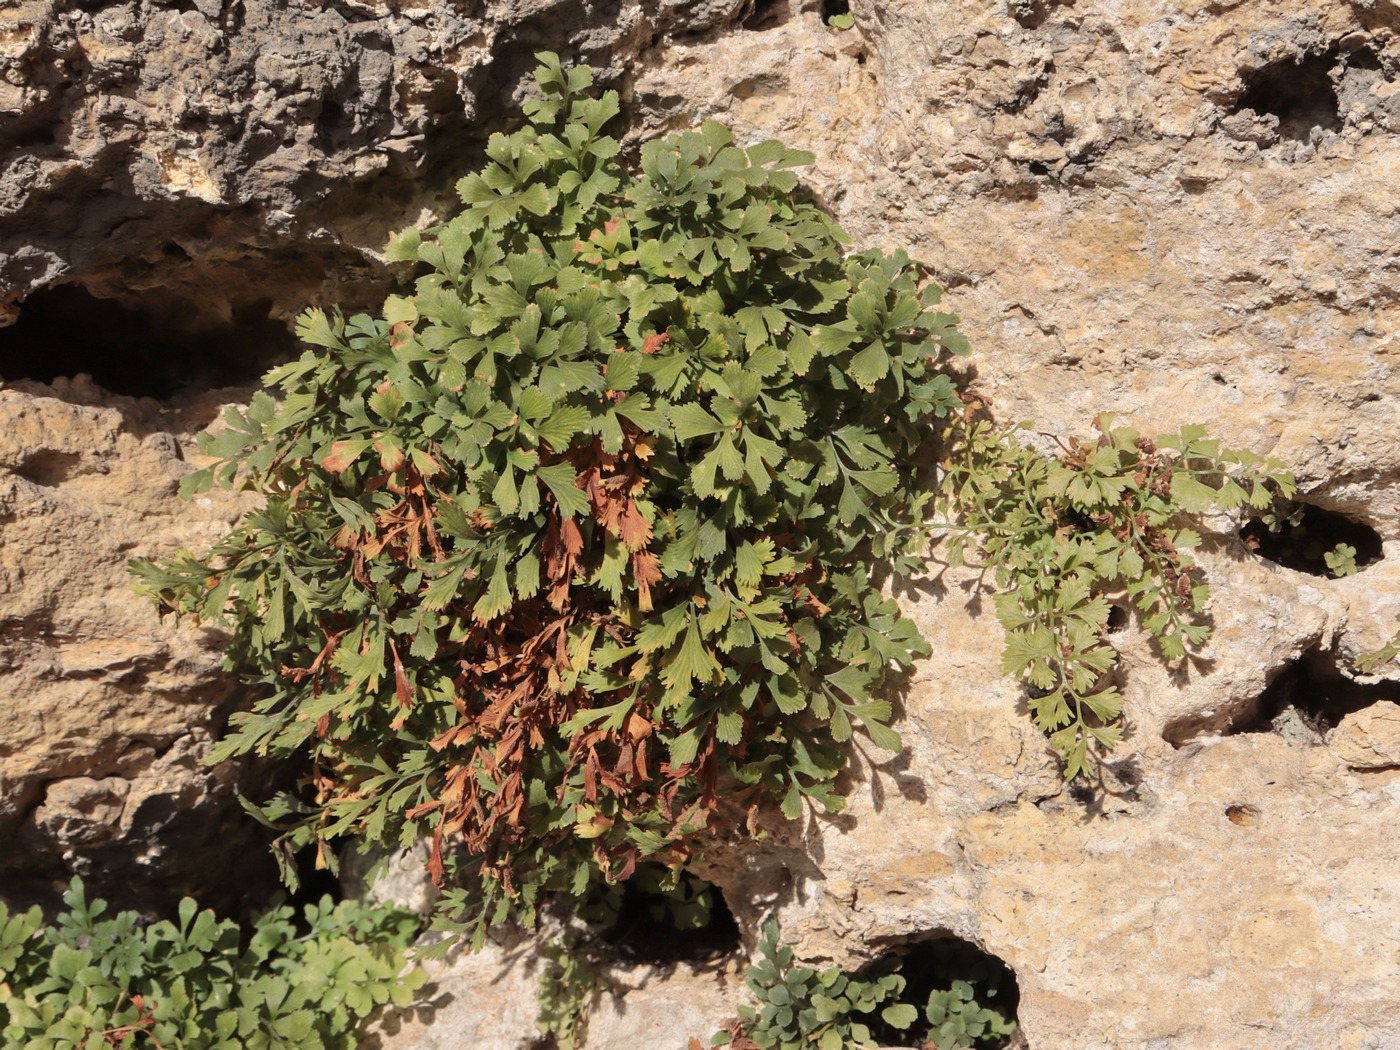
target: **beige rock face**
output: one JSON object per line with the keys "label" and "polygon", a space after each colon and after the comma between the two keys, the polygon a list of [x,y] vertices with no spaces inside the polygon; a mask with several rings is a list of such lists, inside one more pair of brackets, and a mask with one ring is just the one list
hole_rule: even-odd
{"label": "beige rock face", "polygon": [[206,889],[222,880],[217,861],[247,847],[247,834],[228,835],[237,769],[202,765],[233,684],[219,669],[223,640],[215,633],[161,623],[153,606],[131,592],[126,559],[210,544],[237,514],[241,501],[223,494],[188,506],[174,498],[192,431],[210,421],[217,402],[180,409],[113,397],[81,382],[0,392],[0,758],[0,863],[7,885],[51,871],[75,870],[109,893],[134,880],[144,891]]}
{"label": "beige rock face", "polygon": [[[205,12],[126,8],[59,19],[60,3],[28,3],[0,32],[1,110],[23,116],[1,177],[6,252],[0,301],[69,277],[106,296],[165,288],[173,308],[215,285],[211,315],[271,293],[278,318],[314,288],[380,286],[365,248],[444,189],[454,147],[494,119],[537,45],[609,60],[631,106],[633,140],[716,116],[749,141],[773,136],[817,154],[808,178],[861,245],[904,247],[930,263],[973,341],[975,381],[1003,419],[1031,418],[1046,436],[1085,436],[1101,411],[1151,432],[1201,422],[1226,443],[1279,456],[1318,505],[1374,514],[1386,557],[1352,578],[1329,581],[1260,561],[1219,521],[1201,560],[1213,589],[1214,638],[1196,661],[1165,668],[1134,623],[1116,632],[1131,733],[1088,789],[1068,789],[997,661],[1003,637],[975,574],[931,569],[908,605],[934,647],[903,700],[904,755],[855,748],[848,812],[775,827],[766,841],[719,844],[704,863],[748,933],[772,909],[804,961],[855,966],[906,940],[949,933],[975,942],[1016,970],[1025,1035],[1036,1050],[1387,1048],[1400,1046],[1397,718],[1400,667],[1358,676],[1356,657],[1383,644],[1400,605],[1400,406],[1395,245],[1400,242],[1400,9],[1388,2],[854,0],[855,29],[831,31],[808,0],[783,0],[749,11],[736,4],[664,5],[663,18],[629,6],[606,28],[577,23],[574,4],[491,5],[479,21],[437,3],[354,4],[298,22],[281,9],[254,11],[269,47]],[[175,506],[178,438],[196,423],[68,389],[0,393],[0,643],[11,687],[0,699],[0,828],[75,866],[127,840],[157,843],[158,815],[227,786],[196,763],[225,690],[213,640],[168,629],[125,591],[124,558],[207,542],[231,519],[232,505]],[[441,996],[373,1036],[387,1050],[529,1044],[538,946],[515,941],[435,969]],[[712,1030],[741,992],[734,982],[683,974],[624,983],[600,1007],[590,1047],[673,1046]],[[126,71],[159,102],[129,139],[112,113],[131,104],[121,91],[72,99],[57,90],[78,50],[98,69]],[[181,125],[160,71],[208,99],[206,124]],[[68,187],[114,179],[75,220]],[[224,282],[252,258],[267,266],[253,285]],[[63,128],[63,142],[24,145],[36,126]],[[494,94],[481,90],[488,56],[502,74]]]}
{"label": "beige rock face", "polygon": [[[1400,895],[1391,822],[1400,817],[1393,771],[1358,774],[1337,739],[1347,735],[1350,717],[1323,746],[1289,742],[1268,728],[1225,736],[1202,729],[1178,750],[1162,739],[1175,695],[1182,711],[1213,697],[1242,724],[1247,675],[1263,643],[1306,645],[1310,623],[1283,620],[1302,587],[1279,574],[1271,589],[1240,602],[1238,585],[1218,579],[1213,611],[1222,623],[1267,604],[1281,623],[1234,641],[1223,629],[1204,655],[1213,667],[1178,692],[1129,666],[1131,734],[1103,769],[1103,784],[1081,793],[1063,791],[1037,734],[1015,713],[1014,698],[995,687],[999,630],[988,611],[971,615],[958,587],[916,611],[938,654],[922,669],[906,703],[908,757],[867,769],[845,815],[811,820],[791,846],[816,868],[767,869],[758,880],[776,888],[785,931],[803,957],[855,966],[902,940],[949,932],[975,942],[1012,966],[1022,995],[1019,1015],[1031,1046],[1101,1048],[1169,1046],[1388,1046],[1400,1039],[1400,1021],[1383,990],[1396,976],[1392,912]],[[1328,593],[1319,616],[1337,618],[1344,600]],[[716,856],[707,874],[724,881],[729,858]]]}
{"label": "beige rock face", "polygon": [[[1031,418],[1044,433],[1083,436],[1101,411],[1152,432],[1202,422],[1227,443],[1275,454],[1297,473],[1309,500],[1344,509],[1393,513],[1400,490],[1400,374],[1396,370],[1392,251],[1400,230],[1388,185],[1400,164],[1393,100],[1400,49],[1394,10],[1334,3],[1236,5],[1081,3],[1070,6],[853,2],[856,29],[834,34],[809,12],[752,33],[670,50],[636,81],[640,100],[674,99],[672,124],[715,115],[748,140],[774,136],[817,153],[812,179],[860,244],[904,246],[931,263],[974,343],[977,381],[1003,419]],[[950,573],[911,609],[935,647],[906,698],[905,757],[861,763],[849,811],[811,820],[764,847],[715,852],[705,873],[724,884],[743,919],[774,904],[801,958],[854,966],[907,939],[949,932],[976,942],[1017,971],[1023,1028],[1033,1048],[1400,1046],[1400,1015],[1386,991],[1397,979],[1394,731],[1397,667],[1355,682],[1354,657],[1380,646],[1400,605],[1400,534],[1393,517],[1375,519],[1389,558],[1346,580],[1328,581],[1262,562],[1222,532],[1201,557],[1212,585],[1215,636],[1197,662],[1167,669],[1135,626],[1117,632],[1131,732],[1091,791],[1065,792],[1039,736],[1016,711],[1019,691],[997,673],[1000,631],[972,580]],[[1278,707],[1328,699],[1318,691],[1363,706],[1325,737],[1309,726],[1281,736]]]}
{"label": "beige rock face", "polygon": [[1381,701],[1368,708],[1345,717],[1340,725],[1328,737],[1328,745],[1335,756],[1352,769],[1371,770],[1400,766],[1400,705],[1390,701]]}
{"label": "beige rock face", "polygon": [[[545,943],[562,932],[558,926],[547,922],[544,929],[533,934],[500,930],[475,956],[454,950],[445,959],[424,964],[429,979],[412,1008],[388,1012],[370,1027],[359,1050],[459,1050],[532,1050],[545,1038],[537,1027],[539,982]],[[686,1050],[692,1037],[707,1047],[722,1018],[734,1015],[733,1005],[742,986],[732,961],[712,965],[615,963],[599,970],[600,986],[590,1001],[587,1047],[655,1047],[659,1050]]]}

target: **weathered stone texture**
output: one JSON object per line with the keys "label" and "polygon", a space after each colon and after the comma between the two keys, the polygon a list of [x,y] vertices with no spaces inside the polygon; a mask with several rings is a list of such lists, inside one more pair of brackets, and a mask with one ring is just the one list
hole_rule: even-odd
{"label": "weathered stone texture", "polygon": [[641,49],[668,32],[701,33],[742,13],[744,0],[644,4],[631,0],[519,0],[458,4],[414,0],[317,4],[205,0],[176,4],[139,0],[95,5],[74,0],[0,0],[0,305],[58,281],[77,281],[101,296],[135,302],[154,294],[171,321],[217,321],[257,302],[283,319],[332,292],[341,300],[368,304],[385,282],[372,263],[390,230],[411,221],[514,105],[538,48],[555,48],[607,67],[626,68]]}
{"label": "weathered stone texture", "polygon": [[[476,955],[455,951],[443,960],[426,963],[429,982],[419,994],[419,1003],[406,1011],[390,1011],[372,1025],[360,1050],[530,1050],[546,1041],[536,1026],[538,980],[545,960],[542,947],[560,930],[548,923],[545,930],[528,936],[518,931],[501,931]],[[722,1018],[731,1016],[743,986],[732,963],[710,966],[683,964],[657,965],[619,963],[603,970],[603,984],[591,1001],[586,1047],[655,1047],[659,1050],[686,1050],[692,1037],[707,1047]]]}
{"label": "weathered stone texture", "polygon": [[[1007,418],[1033,418],[1045,431],[1085,433],[1098,413],[1111,410],[1150,430],[1206,421],[1225,442],[1280,454],[1309,484],[1346,506],[1389,511],[1400,455],[1389,435],[1396,379],[1395,208],[1388,187],[1398,156],[1392,109],[1400,42],[1382,11],[1338,2],[1298,5],[1050,5],[1045,21],[1028,28],[997,4],[855,3],[856,29],[832,34],[811,17],[705,44],[672,47],[637,79],[638,99],[671,110],[673,123],[715,114],[750,138],[776,135],[817,152],[813,180],[860,243],[902,246],[934,266],[973,340],[980,383]],[[1295,77],[1294,58],[1321,62],[1339,97],[1337,117],[1259,142],[1232,135],[1231,115],[1260,76]]]}
{"label": "weathered stone texture", "polygon": [[[1393,101],[1400,55],[1395,9],[1339,3],[1237,5],[1082,3],[1072,5],[852,4],[857,29],[834,34],[810,16],[700,45],[672,47],[637,80],[637,96],[685,120],[699,114],[729,121],[745,140],[776,136],[817,153],[811,179],[860,244],[903,245],[932,265],[975,345],[976,382],[1004,419],[1030,418],[1044,434],[1085,436],[1100,411],[1152,432],[1200,422],[1227,443],[1273,453],[1297,473],[1308,498],[1328,506],[1393,514],[1400,494],[1394,247],[1400,230],[1389,184],[1400,165]],[[1385,990],[1397,980],[1394,771],[1393,764],[1387,702],[1348,716],[1325,740],[1309,728],[1290,740],[1272,731],[1260,697],[1303,656],[1334,658],[1342,674],[1392,631],[1400,580],[1396,519],[1377,517],[1390,558],[1345,581],[1325,581],[1261,561],[1223,533],[1203,552],[1216,634],[1197,662],[1165,668],[1135,625],[1117,632],[1130,732],[1091,792],[1065,792],[1038,736],[1016,712],[1019,690],[998,675],[1000,632],[974,579],[951,572],[911,609],[935,647],[905,700],[907,756],[865,769],[848,813],[812,820],[778,846],[715,855],[706,870],[748,903],[767,885],[801,957],[856,965],[903,939],[947,931],[975,941],[1016,969],[1029,1044],[1053,1049],[1400,1045],[1400,1017]]]}
{"label": "weathered stone texture", "polygon": [[247,501],[224,494],[186,505],[173,498],[193,431],[213,418],[214,403],[181,409],[112,398],[87,384],[64,382],[54,388],[0,389],[0,842],[0,877],[9,881],[70,870],[87,876],[100,889],[125,896],[216,889],[224,873],[220,863],[248,846],[248,835],[228,835],[238,768],[205,769],[202,764],[233,683],[219,670],[224,642],[216,632],[161,624],[153,605],[132,593],[127,558],[211,544]]}
{"label": "weathered stone texture", "polygon": [[[368,302],[385,281],[373,261],[385,231],[431,210],[510,102],[540,45],[608,66],[629,107],[631,141],[716,116],[749,141],[773,136],[817,154],[808,179],[861,245],[904,247],[930,263],[974,344],[975,382],[1002,418],[1035,420],[1034,442],[1087,434],[1101,411],[1151,432],[1202,422],[1226,443],[1278,455],[1318,505],[1375,513],[1387,557],[1349,580],[1322,580],[1259,560],[1219,520],[1201,559],[1213,589],[1214,639],[1195,662],[1167,668],[1134,622],[1115,633],[1131,732],[1090,790],[1068,789],[997,659],[1002,636],[979,578],[949,569],[907,598],[934,649],[903,698],[905,755],[856,750],[849,811],[775,827],[768,840],[717,845],[701,872],[722,884],[746,932],[772,907],[804,960],[855,966],[905,939],[949,932],[976,942],[1016,969],[1026,1035],[1037,1050],[1400,1046],[1398,927],[1396,665],[1359,676],[1355,660],[1383,643],[1400,608],[1400,386],[1396,244],[1400,242],[1400,8],[1388,2],[853,0],[854,30],[827,29],[813,2],[629,4],[186,4],[187,11],[143,0],[103,7],[59,1],[11,5],[0,21],[0,304],[60,279],[210,321],[252,305],[279,319],[329,292]],[[0,835],[20,822],[75,859],[133,821],[144,799],[220,791],[194,763],[224,689],[208,639],[162,627],[125,592],[124,557],[208,542],[227,521],[233,505],[174,506],[175,442],[189,428],[63,391],[0,391],[0,642],[9,661]],[[535,960],[500,948],[436,971],[452,998],[380,1029],[385,1048],[512,1045],[532,1037]],[[613,1023],[663,1015],[701,1038],[739,990],[655,978],[602,1010],[591,1047],[635,1046]],[[1324,687],[1363,706],[1321,731],[1264,700],[1303,665],[1335,674]],[[1306,705],[1311,673],[1297,677],[1288,703]]]}
{"label": "weathered stone texture", "polygon": [[1327,743],[1334,755],[1352,769],[1365,770],[1391,769],[1400,766],[1400,705],[1390,701],[1381,701],[1368,708],[1345,717],[1339,726],[1328,735]]}

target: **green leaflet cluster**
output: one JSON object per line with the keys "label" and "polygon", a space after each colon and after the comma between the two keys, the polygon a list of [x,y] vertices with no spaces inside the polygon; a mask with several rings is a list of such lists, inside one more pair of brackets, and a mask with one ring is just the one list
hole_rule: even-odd
{"label": "green leaflet cluster", "polygon": [[1018,442],[1015,431],[974,420],[949,431],[940,500],[965,530],[952,535],[950,558],[957,565],[971,552],[995,572],[997,614],[1007,633],[1002,670],[1025,680],[1036,692],[1028,702],[1034,720],[1066,760],[1066,777],[1087,771],[1090,742],[1110,748],[1121,738],[1122,697],[1112,678],[1118,655],[1105,639],[1113,597],[1120,597],[1135,610],[1167,661],[1178,661],[1207,640],[1211,629],[1203,614],[1209,594],[1189,551],[1200,544],[1200,534],[1184,525],[1183,514],[1267,508],[1293,495],[1296,483],[1279,462],[1247,451],[1223,449],[1199,427],[1185,427],[1179,434],[1150,439],[1103,416],[1097,421],[1101,437],[1094,443],[1069,442],[1058,458],[1042,455]]}
{"label": "green leaflet cluster", "polygon": [[736,1021],[713,1038],[712,1045],[741,1050],[841,1050],[907,1042],[917,1033],[916,1045],[934,1050],[963,1050],[977,1046],[997,1046],[1018,1027],[1006,1004],[1010,993],[1003,970],[991,959],[959,942],[948,942],[923,1009],[907,1001],[911,991],[898,956],[853,975],[832,967],[822,971],[794,965],[793,949],[779,945],[777,920],[768,920],[759,947],[762,958],[746,970],[746,983],[759,1005],[741,1007]]}
{"label": "green leaflet cluster", "polygon": [[547,961],[538,978],[536,1027],[541,1033],[552,1038],[557,1050],[577,1050],[586,1043],[590,1011],[605,985],[601,971],[593,964],[571,934],[545,944],[543,952]]}
{"label": "green leaflet cluster", "polygon": [[181,902],[177,922],[163,921],[141,928],[133,911],[104,918],[105,902],[87,899],[81,880],[76,879],[63,899],[69,909],[46,927],[38,908],[15,915],[0,903],[0,1030],[5,1046],[19,1050],[76,1050],[87,1047],[159,1047],[171,1050],[354,1050],[359,1021],[382,1004],[408,1005],[425,978],[419,970],[408,970],[404,953],[418,930],[417,920],[402,911],[349,902],[333,905],[328,898],[305,909],[306,932],[299,934],[291,907],[277,906],[258,917],[246,932],[186,899]]}
{"label": "green leaflet cluster", "polygon": [[478,929],[517,910],[528,920],[546,889],[582,894],[597,878],[624,879],[647,857],[677,870],[690,859],[696,833],[772,800],[796,818],[807,799],[833,810],[844,745],[859,726],[879,748],[900,748],[878,687],[928,647],[871,581],[869,564],[913,503],[914,453],[934,419],[961,405],[943,365],[968,348],[919,268],[901,253],[844,255],[845,235],[810,201],[789,169],[812,158],[769,141],[742,150],[719,124],[644,145],[638,174],[623,169],[604,127],[619,110],[615,93],[584,97],[590,75],[541,53],[540,92],[519,132],[491,137],[486,168],[458,184],[464,210],[441,226],[397,235],[388,254],[417,274],[412,293],[388,298],[381,318],[306,313],[297,331],[315,350],[271,374],[282,400],[261,395],[204,446],[218,462],[187,480],[185,494],[244,477],[268,502],[206,556],[133,565],[145,589],[174,610],[231,625],[232,655],[265,696],[236,723],[217,755],[311,753],[315,772],[306,794],[277,799],[262,812],[284,828],[284,854],[343,835],[380,843],[433,835],[432,872]]}
{"label": "green leaflet cluster", "polygon": [[1362,655],[1357,662],[1358,669],[1365,673],[1371,673],[1378,667],[1400,657],[1400,630],[1386,642],[1381,649],[1375,652]]}

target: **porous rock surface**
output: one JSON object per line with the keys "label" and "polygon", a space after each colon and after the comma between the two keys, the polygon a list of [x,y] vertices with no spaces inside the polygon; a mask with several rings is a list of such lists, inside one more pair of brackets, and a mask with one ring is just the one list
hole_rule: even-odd
{"label": "porous rock surface", "polygon": [[[519,930],[499,931],[476,955],[455,949],[445,958],[424,963],[428,979],[413,1008],[388,1012],[373,1022],[359,1050],[459,1050],[521,1050],[549,1043],[536,1026],[538,1008],[536,996],[546,943],[561,931],[546,924],[546,929],[528,935]],[[722,1019],[733,1016],[743,988],[734,959],[704,964],[619,962],[603,967],[601,985],[590,998],[586,1047],[652,1047],[685,1050],[693,1037],[706,1047]]]}
{"label": "porous rock surface", "polygon": [[[856,3],[854,30],[832,33],[810,15],[696,46],[675,45],[636,81],[639,99],[679,98],[674,123],[698,114],[728,121],[744,140],[774,136],[817,153],[811,180],[859,244],[905,247],[930,264],[973,342],[977,385],[1004,419],[1030,418],[1045,435],[1088,437],[1099,412],[1153,433],[1202,422],[1227,444],[1277,455],[1296,473],[1308,500],[1347,511],[1372,511],[1388,558],[1345,580],[1318,579],[1253,557],[1222,522],[1201,558],[1212,586],[1213,641],[1183,668],[1164,668],[1134,623],[1117,632],[1130,731],[1093,789],[1066,791],[998,666],[1000,630],[974,576],[949,570],[908,598],[933,648],[905,699],[905,756],[861,764],[848,812],[811,821],[762,847],[717,851],[705,870],[749,919],[774,904],[800,957],[854,966],[907,939],[952,933],[978,943],[1016,970],[1023,1030],[1032,1047],[1086,1049],[1175,1047],[1400,1046],[1400,1013],[1387,991],[1400,974],[1395,953],[1400,787],[1390,756],[1397,667],[1360,677],[1354,658],[1381,645],[1400,603],[1400,455],[1394,247],[1400,227],[1388,182],[1400,169],[1396,111],[1400,10],[1389,4],[1072,3]],[[1268,689],[1322,658],[1335,676],[1297,678],[1293,699],[1323,687],[1362,705],[1326,738],[1291,739],[1271,731]]]}
{"label": "porous rock surface", "polygon": [[[248,503],[225,493],[182,505],[173,494],[194,453],[191,434],[211,421],[218,400],[175,406],[115,398],[85,382],[62,381],[51,387],[23,383],[0,391],[0,840],[0,881],[9,896],[42,877],[80,873],[95,891],[132,903],[193,891],[218,897],[231,861],[251,844],[233,796],[242,768],[230,764],[211,770],[201,764],[234,691],[231,678],[220,671],[224,639],[216,632],[161,623],[153,604],[133,593],[126,560],[185,547],[208,547]],[[240,871],[250,879],[259,868],[260,839]]]}
{"label": "porous rock surface", "polygon": [[[748,141],[774,136],[817,155],[807,178],[859,244],[907,248],[931,265],[974,344],[975,382],[1003,419],[1030,418],[1044,435],[1085,437],[1101,411],[1150,432],[1201,422],[1226,443],[1279,456],[1315,504],[1374,517],[1387,557],[1347,580],[1323,580],[1257,559],[1219,522],[1204,554],[1216,635],[1197,660],[1164,668],[1134,622],[1116,632],[1131,732],[1090,788],[1067,789],[1014,684],[998,672],[1001,636],[980,576],[930,563],[931,579],[901,594],[935,648],[903,697],[902,756],[856,748],[848,811],[775,827],[767,841],[720,843],[704,865],[748,931],[772,908],[804,961],[855,966],[907,940],[950,933],[975,942],[1015,969],[1024,1035],[1039,1050],[1399,1046],[1399,787],[1393,726],[1400,668],[1359,675],[1355,661],[1389,636],[1400,601],[1399,482],[1395,178],[1400,174],[1400,8],[1388,1],[1091,0],[853,0],[854,29],[831,31],[812,2],[596,8],[586,3],[456,6],[426,1],[325,7],[26,3],[0,25],[0,110],[19,115],[0,131],[0,301],[67,279],[98,293],[193,303],[212,315],[265,299],[276,317],[329,290],[367,297],[383,284],[371,256],[385,230],[440,201],[451,153],[498,117],[539,45],[608,65],[625,92],[634,140],[716,116]],[[472,1046],[529,1046],[537,957],[528,951],[463,960],[435,974],[447,997],[387,1023],[374,1038],[388,1050],[435,1046],[453,1001]],[[33,812],[111,814],[117,770],[57,759],[26,788]],[[159,495],[163,537],[138,510],[118,540],[167,549],[222,526],[228,508],[174,511]],[[25,621],[41,625],[117,589],[73,549],[50,585],[62,598]],[[1325,687],[1349,710],[1337,725],[1276,733],[1283,684],[1293,705]],[[618,1001],[634,1017],[697,997],[690,979],[656,975]],[[184,651],[148,619],[109,633],[147,653]],[[140,445],[98,427],[61,454]],[[30,573],[43,557],[7,546],[3,556]],[[589,1046],[635,1045],[599,1024]],[[182,694],[214,702],[203,670]],[[97,708],[87,679],[68,707]],[[43,818],[52,829],[91,827],[72,816]],[[179,96],[203,100],[187,126]]]}
{"label": "porous rock surface", "polygon": [[381,249],[387,232],[416,216],[422,195],[436,196],[508,110],[540,47],[553,47],[606,67],[629,64],[641,48],[668,32],[697,33],[734,17],[744,0],[607,0],[503,0],[466,4],[421,0],[281,4],[267,0],[125,0],[95,4],[76,0],[0,0],[0,316],[32,290],[63,281],[148,309],[165,325],[210,326],[251,308],[285,318],[326,293],[359,306],[384,284],[365,252]]}

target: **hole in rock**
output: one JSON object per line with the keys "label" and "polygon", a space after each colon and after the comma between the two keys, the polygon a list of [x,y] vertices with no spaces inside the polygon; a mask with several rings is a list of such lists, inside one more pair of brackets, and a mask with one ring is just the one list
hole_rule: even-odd
{"label": "hole in rock", "polygon": [[1106,625],[1108,633],[1121,630],[1127,626],[1130,618],[1128,610],[1120,605],[1115,604],[1110,607]]}
{"label": "hole in rock", "polygon": [[1339,724],[1345,716],[1381,701],[1400,702],[1400,681],[1356,682],[1342,672],[1333,653],[1315,649],[1305,653],[1277,672],[1255,702],[1246,709],[1207,716],[1193,716],[1170,723],[1163,731],[1164,739],[1178,749],[1203,734],[1276,733],[1297,744],[1321,743],[1324,735]]}
{"label": "hole in rock", "polygon": [[1313,650],[1304,654],[1283,669],[1260,696],[1258,711],[1252,720],[1236,728],[1234,732],[1285,732],[1292,723],[1301,723],[1305,728],[1321,734],[1335,728],[1345,716],[1383,700],[1400,703],[1400,681],[1382,681],[1368,684],[1356,682],[1341,671],[1333,653]]}
{"label": "hole in rock", "polygon": [[1335,60],[1333,55],[1307,55],[1297,62],[1286,60],[1272,63],[1245,76],[1246,88],[1235,107],[1234,113],[1248,109],[1261,116],[1272,115],[1278,118],[1280,136],[1302,142],[1308,142],[1314,129],[1338,130],[1340,126],[1338,97],[1329,74]]}
{"label": "hole in rock", "polygon": [[63,484],[81,461],[80,454],[44,449],[27,456],[13,473],[41,486],[52,487]]}
{"label": "hole in rock", "polygon": [[834,17],[850,14],[850,6],[848,0],[822,0],[821,13],[823,21],[828,22]]}
{"label": "hole in rock", "polygon": [[1247,545],[1262,557],[1290,569],[1321,577],[1334,578],[1341,575],[1329,566],[1327,556],[1343,545],[1355,549],[1354,561],[1358,571],[1383,559],[1382,539],[1378,531],[1354,517],[1308,504],[1298,504],[1298,514],[1277,524],[1277,531],[1272,531],[1265,521],[1253,518],[1241,530],[1240,535]]}
{"label": "hole in rock", "polygon": [[577,908],[579,916],[604,928],[600,939],[631,961],[656,965],[712,960],[733,954],[741,946],[738,927],[718,887],[689,873],[683,873],[677,888],[663,889],[666,869],[659,865],[642,864],[631,878],[618,886],[596,885]]}
{"label": "hole in rock", "polygon": [[323,897],[329,896],[332,902],[339,902],[345,898],[344,889],[339,879],[326,866],[318,869],[316,865],[317,849],[313,844],[297,852],[295,862],[299,882],[296,891],[289,891],[285,885],[280,884],[280,891],[295,910],[297,921],[302,922],[305,905],[319,903]]}
{"label": "hole in rock", "polygon": [[[1061,6],[1057,0],[1009,0],[1007,7],[1008,14],[1023,28],[1030,30],[1038,29],[1050,16],[1056,6]],[[1063,6],[1072,6],[1074,0],[1068,0]]]}
{"label": "hole in rock", "polygon": [[759,31],[773,28],[786,22],[790,16],[789,0],[754,0],[750,13],[743,19],[742,28],[749,31]]}
{"label": "hole in rock", "polygon": [[339,102],[332,99],[324,99],[321,104],[320,111],[315,121],[315,139],[325,152],[333,153],[345,148],[350,142],[353,132],[353,119]]}
{"label": "hole in rock", "polygon": [[1376,72],[1382,71],[1383,66],[1376,52],[1368,48],[1360,48],[1346,56],[1346,64],[1348,69],[1355,69]]}
{"label": "hole in rock", "polygon": [[1015,974],[1004,962],[967,941],[947,936],[902,944],[855,975],[856,979],[884,974],[896,968],[907,984],[896,1000],[918,1010],[918,1017],[907,1029],[898,1029],[882,1020],[879,1009],[867,1017],[875,1045],[892,1047],[945,1045],[935,1039],[926,1043],[925,1037],[949,1016],[966,1015],[978,1007],[989,1012],[988,1031],[973,1044],[983,1050],[1015,1046],[1014,1034],[1005,1030],[1015,1025],[1020,996]]}
{"label": "hole in rock", "polygon": [[1247,804],[1239,804],[1226,807],[1225,813],[1230,822],[1238,826],[1247,827],[1254,826],[1258,822],[1260,814],[1258,807]]}
{"label": "hole in rock", "polygon": [[98,385],[118,394],[166,399],[178,392],[254,383],[272,365],[293,358],[299,350],[295,337],[283,324],[269,317],[270,302],[264,300],[236,309],[230,323],[185,324],[179,319],[192,313],[183,300],[150,298],[137,307],[94,296],[78,285],[67,285],[35,291],[22,302],[17,322],[0,329],[0,379],[46,382],[87,372]]}

